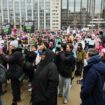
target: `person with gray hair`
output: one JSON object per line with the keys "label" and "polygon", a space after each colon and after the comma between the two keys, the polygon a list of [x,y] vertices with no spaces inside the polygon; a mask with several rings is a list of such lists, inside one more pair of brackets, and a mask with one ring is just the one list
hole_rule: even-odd
{"label": "person with gray hair", "polygon": [[87,54],[89,58],[93,56],[99,55],[99,51],[93,48],[89,48],[91,49],[88,49]]}
{"label": "person with gray hair", "polygon": [[105,78],[105,62],[103,60],[103,56],[102,58],[96,49],[89,49],[87,53],[87,64],[84,68],[83,77],[83,82],[82,84],[80,96],[82,100],[82,104],[80,105],[104,105],[103,93],[103,89]]}

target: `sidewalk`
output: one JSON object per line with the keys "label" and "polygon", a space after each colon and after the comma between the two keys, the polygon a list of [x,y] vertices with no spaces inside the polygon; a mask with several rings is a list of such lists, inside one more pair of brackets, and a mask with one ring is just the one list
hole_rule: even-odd
{"label": "sidewalk", "polygon": [[[76,78],[73,82],[73,84],[71,90],[70,99],[68,104],[65,105],[81,105],[80,104],[80,97],[79,99],[80,95],[80,85],[78,85],[76,81],[78,80]],[[27,91],[27,86],[25,82],[23,86],[22,87],[22,91],[21,89],[22,95],[22,102],[21,102],[17,105],[29,105],[30,97],[30,92]],[[9,84],[8,87],[7,93],[3,96],[2,97],[3,105],[11,105],[12,101],[12,98],[10,86]],[[63,103],[63,99],[62,98],[58,98],[58,105],[64,105]]]}

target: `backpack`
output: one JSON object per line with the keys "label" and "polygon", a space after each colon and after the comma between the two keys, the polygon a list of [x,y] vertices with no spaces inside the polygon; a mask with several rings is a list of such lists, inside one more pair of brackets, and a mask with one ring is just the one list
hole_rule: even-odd
{"label": "backpack", "polygon": [[3,82],[5,82],[6,78],[6,73],[7,69],[2,65],[0,63],[0,80],[1,84]]}

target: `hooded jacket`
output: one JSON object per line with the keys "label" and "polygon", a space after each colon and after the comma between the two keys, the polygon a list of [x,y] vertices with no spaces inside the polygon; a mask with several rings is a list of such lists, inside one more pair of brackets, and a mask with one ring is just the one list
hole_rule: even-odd
{"label": "hooded jacket", "polygon": [[57,90],[58,82],[59,78],[56,66],[55,65],[52,61],[54,56],[53,55],[52,51],[48,50],[45,50],[44,55],[45,53],[46,57],[45,60],[42,60],[37,67],[34,77],[32,85],[32,98],[31,96],[32,105],[57,105]]}
{"label": "hooded jacket", "polygon": [[75,58],[73,52],[68,53],[64,52],[61,52],[60,57],[59,55],[60,58],[59,59],[60,63],[59,61],[59,68],[58,66],[59,70],[60,75],[61,75],[66,78],[71,78],[72,74],[73,69],[74,71],[75,65]]}
{"label": "hooded jacket", "polygon": [[89,60],[88,64],[84,69],[83,83],[80,95],[81,95],[82,103],[82,105],[104,105],[103,98],[103,87],[105,79],[105,63],[101,61],[100,62],[101,58],[99,56],[95,56],[93,57]]}
{"label": "hooded jacket", "polygon": [[19,79],[23,73],[23,66],[22,68],[23,61],[23,57],[21,52],[16,49],[17,50],[14,50],[12,55],[9,56],[7,62],[8,60],[9,66],[9,70],[7,72],[7,77],[13,79]]}
{"label": "hooded jacket", "polygon": [[84,67],[83,76],[83,80],[84,82],[87,74],[87,73],[93,65],[98,63],[102,60],[101,59],[100,55],[97,55],[92,57],[87,61],[88,65]]}

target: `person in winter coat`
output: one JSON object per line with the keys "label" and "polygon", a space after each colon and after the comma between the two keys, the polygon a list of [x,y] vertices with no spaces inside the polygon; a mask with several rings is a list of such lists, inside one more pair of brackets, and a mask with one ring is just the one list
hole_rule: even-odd
{"label": "person in winter coat", "polygon": [[[104,82],[103,80],[104,84],[104,87],[103,85],[102,83],[103,91],[103,97],[101,101],[104,103],[105,103],[105,76],[103,74],[103,78]],[[104,69],[105,67],[105,48],[103,49],[102,50],[101,54],[102,58],[102,62]],[[101,75],[104,73],[102,70]]]}
{"label": "person in winter coat", "polygon": [[5,68],[7,65],[7,61],[6,56],[3,52],[3,48],[0,48],[0,64],[2,64]]}
{"label": "person in winter coat", "polygon": [[59,64],[59,68],[58,66],[59,70],[58,69],[60,76],[59,80],[60,78],[59,85],[59,95],[60,97],[63,96],[63,88],[66,83],[66,86],[64,94],[64,103],[66,104],[68,101],[69,100],[70,88],[71,83],[72,73],[75,67],[75,59],[74,55],[72,51],[73,51],[73,46],[72,45],[68,45],[67,43],[66,48],[64,46],[64,51],[61,52],[59,58],[60,56],[59,60],[60,58],[59,62],[60,60]]}
{"label": "person in winter coat", "polygon": [[11,78],[11,85],[13,98],[13,102],[12,105],[17,105],[17,102],[21,101],[21,97],[20,86],[20,81],[19,80],[23,73],[23,66],[22,68],[23,64],[23,57],[20,49],[16,48],[15,45],[16,44],[10,46],[11,50],[11,54],[8,58],[9,68],[7,74],[7,76],[10,80]]}
{"label": "person in winter coat", "polygon": [[104,105],[105,103],[103,101],[103,87],[105,80],[105,55],[104,55],[103,59],[104,57],[104,59],[101,60],[101,58],[98,53],[99,52],[94,49],[90,49],[87,54],[88,54],[88,65],[84,67],[83,80],[83,82],[80,95],[82,100],[82,104],[80,105]]}
{"label": "person in winter coat", "polygon": [[82,70],[83,70],[84,60],[86,56],[86,54],[83,48],[81,42],[80,44],[79,42],[78,47],[76,54],[77,54],[76,61],[76,73],[75,71],[76,76],[81,76]]}
{"label": "person in winter coat", "polygon": [[27,60],[24,64],[24,72],[27,76],[29,79],[29,84],[28,85],[29,87],[28,91],[32,91],[32,88],[31,87],[34,74],[34,70],[36,65],[35,66],[36,53],[33,51],[29,51],[26,57],[27,57]]}
{"label": "person in winter coat", "polygon": [[[3,48],[0,48],[0,64],[4,66],[6,69],[7,67],[7,58],[3,51]],[[3,94],[5,94],[7,90],[6,87],[7,89],[7,81],[2,82],[4,83],[0,83],[1,87],[0,85],[1,90],[0,88],[1,92],[0,93]]]}
{"label": "person in winter coat", "polygon": [[53,52],[47,49],[45,49],[42,53],[41,60],[39,64],[37,65],[37,69],[36,69],[32,85],[32,91],[31,100],[32,104],[30,105],[57,105],[57,89],[59,78],[56,65],[53,62],[54,55]]}
{"label": "person in winter coat", "polygon": [[[2,83],[0,81],[0,105],[2,105],[1,94],[2,96]],[[0,49],[0,58],[2,57],[3,53],[2,49]],[[0,59],[0,64],[2,64],[2,60]]]}

